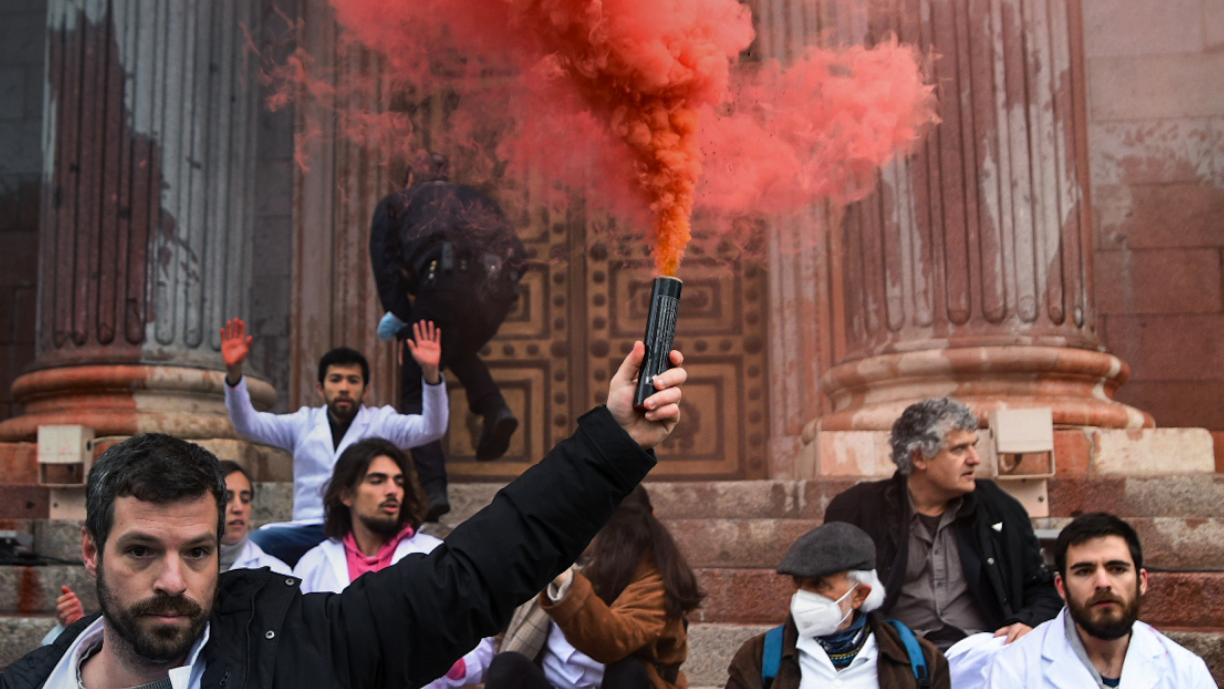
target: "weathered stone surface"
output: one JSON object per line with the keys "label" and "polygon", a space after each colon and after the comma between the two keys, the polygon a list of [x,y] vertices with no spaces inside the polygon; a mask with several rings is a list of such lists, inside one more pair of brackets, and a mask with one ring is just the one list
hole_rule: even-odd
{"label": "weathered stone surface", "polygon": [[[1150,568],[1193,571],[1200,570],[1224,570],[1224,518],[1125,517],[1127,521],[1136,529],[1143,547],[1145,565]],[[1072,520],[1070,516],[1033,520],[1035,528],[1045,528],[1059,530]]]}
{"label": "weathered stone surface", "polygon": [[663,519],[666,525],[692,567],[751,567],[780,562],[787,549],[798,537],[820,524],[818,520],[776,519]]}
{"label": "weathered stone surface", "polygon": [[0,485],[0,519],[21,519],[44,518],[49,514],[49,490],[38,486],[26,485]]}
{"label": "weathered stone surface", "polygon": [[1115,119],[1119,120],[1157,118],[1200,117],[1224,112],[1224,93],[1217,89],[1186,89],[1185,84],[1205,84],[1224,71],[1224,54],[1211,53],[1151,54],[1138,57],[1101,57],[1088,59],[1088,100],[1094,120]]}
{"label": "weathered stone surface", "polygon": [[1224,686],[1224,628],[1219,628],[1207,630],[1190,630],[1165,628],[1161,630],[1176,642],[1184,646],[1192,652],[1202,657],[1211,671],[1217,685]]}
{"label": "weathered stone surface", "polygon": [[69,585],[81,599],[87,611],[98,610],[95,581],[80,564],[72,565],[56,565],[40,567],[10,566],[0,566],[0,614],[11,614],[54,613],[56,600],[62,585]]}
{"label": "weathered stone surface", "polygon": [[1217,474],[1202,475],[1179,475],[1140,477],[1104,477],[1082,478],[1060,477],[1049,482],[1052,515],[1072,515],[1093,511],[1107,511],[1127,517],[1200,517],[1206,515],[1218,515],[1224,502],[1224,476]]}
{"label": "weathered stone surface", "polygon": [[27,653],[39,647],[42,639],[55,624],[54,616],[24,616],[0,615],[0,668],[4,668]]}
{"label": "weathered stone surface", "polygon": [[1093,434],[1094,453],[1091,468],[1098,474],[1135,476],[1201,472],[1207,474],[1214,474],[1215,462],[1211,434],[1204,428],[1161,428],[1159,429],[1123,430],[1100,429]]}
{"label": "weathered stone surface", "polygon": [[1097,282],[1096,296],[1099,312],[1105,314],[1219,313],[1224,307],[1224,282],[1221,278],[1220,252],[1216,247],[1203,248],[1154,249],[1144,250],[1102,251],[1096,252],[1096,271],[1111,278]]}
{"label": "weathered stone surface", "polygon": [[769,629],[767,625],[699,624],[690,625],[688,632],[689,658],[683,667],[690,687],[724,687],[727,679],[727,667],[738,648],[748,639]]}

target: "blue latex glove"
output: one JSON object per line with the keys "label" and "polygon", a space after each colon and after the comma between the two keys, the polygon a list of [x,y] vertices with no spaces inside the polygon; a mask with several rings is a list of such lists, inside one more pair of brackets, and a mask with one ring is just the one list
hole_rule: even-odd
{"label": "blue latex glove", "polygon": [[379,322],[377,329],[377,333],[379,340],[388,341],[396,339],[402,331],[409,325],[390,312],[386,312]]}

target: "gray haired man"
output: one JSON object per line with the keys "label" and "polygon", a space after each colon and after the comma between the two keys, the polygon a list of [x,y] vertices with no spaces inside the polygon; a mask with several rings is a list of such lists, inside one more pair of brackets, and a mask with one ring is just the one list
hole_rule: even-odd
{"label": "gray haired man", "polygon": [[944,651],[966,635],[990,630],[1010,643],[1057,614],[1062,605],[1023,506],[990,481],[974,478],[980,461],[976,449],[978,420],[966,405],[952,398],[927,399],[909,406],[893,425],[890,442],[897,471],[891,479],[860,483],[834,498],[826,510],[825,520],[855,523],[872,537],[877,551],[878,572],[889,594],[880,612],[900,619]]}

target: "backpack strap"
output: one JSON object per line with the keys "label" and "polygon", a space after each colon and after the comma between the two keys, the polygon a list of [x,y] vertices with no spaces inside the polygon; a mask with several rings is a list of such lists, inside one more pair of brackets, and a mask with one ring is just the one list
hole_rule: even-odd
{"label": "backpack strap", "polygon": [[765,635],[761,669],[763,689],[770,689],[773,681],[778,676],[782,655],[782,648],[784,625],[780,625],[769,630]]}
{"label": "backpack strap", "polygon": [[916,636],[909,627],[899,620],[895,619],[888,619],[889,623],[897,632],[908,656],[912,672],[920,689],[930,689],[930,678],[926,660]]}

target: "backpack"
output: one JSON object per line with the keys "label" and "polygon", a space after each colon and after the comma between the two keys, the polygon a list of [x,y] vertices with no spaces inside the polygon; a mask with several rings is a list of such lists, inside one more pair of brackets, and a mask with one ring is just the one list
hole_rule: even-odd
{"label": "backpack", "polygon": [[[912,671],[920,689],[930,689],[930,679],[925,657],[914,633],[901,620],[889,619],[888,622],[897,632],[907,653]],[[780,625],[769,630],[765,635],[762,661],[762,682],[764,689],[770,688],[779,671],[782,655],[783,634],[785,625]]]}

